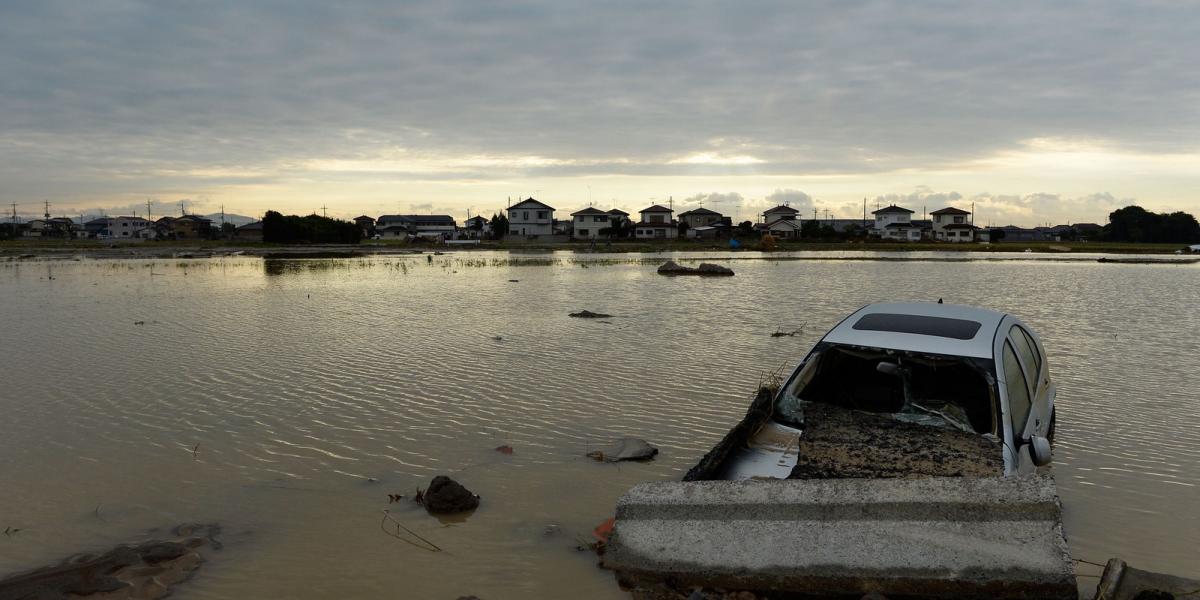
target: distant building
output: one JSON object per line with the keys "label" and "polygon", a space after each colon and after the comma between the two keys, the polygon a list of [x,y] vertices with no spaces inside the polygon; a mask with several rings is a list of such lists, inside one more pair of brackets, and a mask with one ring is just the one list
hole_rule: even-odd
{"label": "distant building", "polygon": [[802,221],[792,218],[785,218],[781,216],[763,225],[762,232],[776,238],[785,239],[800,239],[802,236]]}
{"label": "distant building", "polygon": [[689,228],[693,228],[712,225],[721,221],[723,217],[719,212],[701,207],[700,208],[692,209],[679,214],[678,219],[679,221],[687,224]]}
{"label": "distant building", "polygon": [[[204,239],[210,237],[211,220],[198,215],[186,215],[179,217],[164,217],[155,222],[154,226],[157,233],[163,237],[180,240],[185,239]],[[119,233],[115,233],[115,237],[122,237]]]}
{"label": "distant building", "polygon": [[641,239],[666,239],[678,237],[678,227],[672,218],[673,210],[659,205],[653,205],[640,211],[640,221],[635,224],[635,237]]}
{"label": "distant building", "polygon": [[622,226],[626,223],[630,222],[629,213],[614,208],[608,211],[610,224],[615,227]]}
{"label": "distant building", "polygon": [[490,220],[480,215],[477,215],[464,221],[464,227],[471,238],[478,238],[491,234],[491,228]]}
{"label": "distant building", "polygon": [[796,220],[799,212],[797,209],[784,205],[780,205],[762,212],[763,224],[769,224],[777,220]]}
{"label": "distant building", "polygon": [[931,212],[932,222],[931,238],[939,241],[962,242],[969,242],[974,241],[976,227],[970,223],[971,212],[953,207],[948,207]]}
{"label": "distant building", "polygon": [[118,239],[148,239],[157,237],[157,232],[154,228],[155,223],[145,218],[121,216],[111,219],[109,226],[110,237]]}
{"label": "distant building", "polygon": [[374,235],[375,231],[375,219],[371,217],[363,215],[353,219],[354,223],[362,230],[364,237],[370,237]]}
{"label": "distant building", "polygon": [[102,217],[90,220],[84,223],[84,230],[87,237],[92,238],[107,236],[109,235],[112,220],[107,217]]}
{"label": "distant building", "polygon": [[246,241],[263,242],[263,225],[262,221],[257,221],[236,228],[234,235],[234,239],[242,241]]}
{"label": "distant building", "polygon": [[509,223],[508,228],[508,235],[521,236],[554,235],[554,208],[532,198],[528,198],[506,209]]}
{"label": "distant building", "polygon": [[456,221],[448,215],[382,215],[375,222],[375,233],[383,238],[392,238],[407,239],[411,237],[442,238],[450,239],[454,237],[457,228]]}
{"label": "distant building", "polygon": [[610,226],[610,213],[591,207],[571,213],[573,232],[571,236],[575,239],[594,239],[601,236],[601,230],[607,230]]}
{"label": "distant building", "polygon": [[893,204],[889,206],[872,212],[875,218],[875,222],[871,232],[882,239],[914,241],[920,240],[922,236],[922,230],[921,226],[913,223],[911,217],[914,211]]}

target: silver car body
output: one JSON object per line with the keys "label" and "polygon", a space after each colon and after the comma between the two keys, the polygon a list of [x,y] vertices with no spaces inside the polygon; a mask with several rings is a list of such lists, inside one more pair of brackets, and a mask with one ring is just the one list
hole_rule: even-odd
{"label": "silver car body", "polygon": [[[954,357],[965,357],[990,360],[994,366],[992,375],[999,403],[1005,470],[1006,475],[1032,472],[1035,467],[1032,446],[1036,438],[1049,438],[1053,430],[1055,390],[1042,340],[1030,327],[1013,315],[992,310],[968,306],[936,303],[879,303],[865,306],[849,316],[827,333],[792,373],[780,390],[781,395],[792,386],[818,348],[829,344]],[[1029,398],[1028,410],[1024,398]]]}

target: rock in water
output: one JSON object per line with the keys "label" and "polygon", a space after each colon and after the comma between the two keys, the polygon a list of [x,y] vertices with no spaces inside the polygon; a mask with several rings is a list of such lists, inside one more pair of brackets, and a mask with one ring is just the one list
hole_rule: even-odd
{"label": "rock in water", "polygon": [[582,318],[610,318],[612,315],[601,313],[595,313],[587,310],[583,310],[576,313],[569,313],[569,317]]}
{"label": "rock in water", "polygon": [[586,455],[593,458],[607,462],[614,462],[626,460],[644,460],[652,458],[658,453],[658,449],[641,438],[624,438],[606,448],[590,452]]}
{"label": "rock in water", "polygon": [[719,265],[708,263],[701,263],[696,269],[699,274],[704,275],[710,275],[731,276],[735,274],[732,269]]}
{"label": "rock in water", "polygon": [[436,476],[423,495],[423,504],[428,512],[438,514],[448,514],[465,512],[477,508],[479,504],[479,498],[457,482],[446,476]]}

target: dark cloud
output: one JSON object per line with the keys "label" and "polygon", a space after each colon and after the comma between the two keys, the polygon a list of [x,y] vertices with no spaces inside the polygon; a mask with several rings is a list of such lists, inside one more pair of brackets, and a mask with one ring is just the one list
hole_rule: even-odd
{"label": "dark cloud", "polygon": [[[443,181],[598,175],[780,175],[859,174],[954,165],[1022,147],[1030,138],[1099,139],[1133,153],[1195,152],[1200,135],[1200,71],[1193,66],[1200,49],[1200,12],[1188,3],[1013,2],[996,4],[879,2],[744,3],[642,2],[329,2],[303,1],[173,3],[127,0],[84,2],[50,1],[0,4],[0,199],[160,191],[195,195],[210,187],[302,183],[312,174],[311,161],[373,161],[401,149],[427,159],[419,171],[398,163],[392,177]],[[551,158],[554,164],[516,161],[479,166],[453,164],[461,156]]]}

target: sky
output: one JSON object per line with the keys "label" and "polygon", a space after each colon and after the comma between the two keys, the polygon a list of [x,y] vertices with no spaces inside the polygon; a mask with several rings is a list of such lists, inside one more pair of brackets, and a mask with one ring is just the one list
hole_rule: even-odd
{"label": "sky", "polygon": [[566,214],[590,205],[634,212],[657,202],[683,209],[703,205],[742,220],[784,201],[808,214],[853,218],[893,201],[921,213],[950,205],[976,210],[976,225],[1105,222],[1108,212],[1134,202],[1150,210],[1200,212],[1200,12],[1194,2],[786,2],[493,0],[416,2],[273,0],[194,3],[120,0],[0,0],[0,209],[24,216],[79,213],[162,214],[227,212],[256,216],[267,210],[341,217],[399,213],[492,214],[518,198],[533,196]]}

